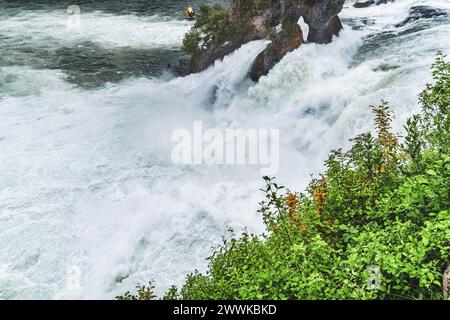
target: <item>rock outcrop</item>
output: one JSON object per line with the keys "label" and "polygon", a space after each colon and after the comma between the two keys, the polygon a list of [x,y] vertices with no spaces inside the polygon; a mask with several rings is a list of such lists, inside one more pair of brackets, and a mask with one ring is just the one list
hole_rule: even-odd
{"label": "rock outcrop", "polygon": [[409,23],[419,20],[427,19],[431,19],[437,17],[444,16],[448,16],[449,12],[443,9],[434,8],[429,6],[414,6],[410,8],[408,17],[403,21],[400,23],[395,25],[395,27],[400,27],[404,26]]}
{"label": "rock outcrop", "polygon": [[204,70],[217,60],[222,58],[235,50],[243,44],[253,40],[269,38],[273,41],[256,59],[250,73],[251,78],[256,81],[263,75],[267,74],[272,67],[284,57],[287,53],[296,49],[304,42],[302,31],[297,22],[302,16],[309,29],[307,41],[322,44],[331,42],[333,36],[338,34],[342,27],[341,21],[337,15],[342,10],[345,0],[233,0],[231,5],[229,23],[235,25],[245,26],[244,34],[237,40],[227,41],[219,45],[206,48],[200,55],[192,59],[189,72],[198,72]]}
{"label": "rock outcrop", "polygon": [[354,4],[353,7],[358,8],[364,8],[368,7],[372,5],[376,5],[385,4],[389,2],[393,2],[395,0],[367,0],[365,1],[359,1]]}
{"label": "rock outcrop", "polygon": [[218,47],[209,48],[199,57],[195,59],[191,59],[190,63],[188,65],[188,73],[194,73],[202,71],[206,69],[216,61],[222,59],[227,55],[239,48],[241,44],[239,43],[227,42]]}
{"label": "rock outcrop", "polygon": [[365,8],[370,6],[376,3],[375,2],[374,0],[368,0],[366,1],[359,1],[355,3],[354,3],[353,7],[358,8]]}
{"label": "rock outcrop", "polygon": [[252,80],[257,81],[262,76],[267,74],[274,65],[280,61],[288,53],[296,49],[304,42],[302,30],[297,23],[289,28],[284,28],[271,43],[266,50],[259,54],[254,63],[250,72],[250,76]]}
{"label": "rock outcrop", "polygon": [[301,16],[309,27],[308,41],[316,43],[327,43],[331,42],[333,36],[338,34],[342,27],[341,21],[337,15],[342,10],[345,0],[305,0],[297,2],[299,3],[293,7],[294,12],[293,15],[298,20]]}

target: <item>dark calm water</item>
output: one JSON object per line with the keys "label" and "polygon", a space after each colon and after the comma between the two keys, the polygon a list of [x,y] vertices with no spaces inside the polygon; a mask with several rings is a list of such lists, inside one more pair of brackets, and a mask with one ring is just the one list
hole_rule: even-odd
{"label": "dark calm water", "polygon": [[173,17],[182,17],[182,13],[185,8],[189,6],[196,8],[203,3],[228,3],[228,0],[76,0],[78,1],[70,0],[2,0],[0,3],[0,9],[10,9],[13,13],[15,9],[19,11],[26,10],[46,10],[59,8],[64,9],[71,5],[79,5],[85,12],[100,10],[106,12],[117,14],[129,14],[148,15],[161,14]]}
{"label": "dark calm water", "polygon": [[[180,75],[182,71],[177,62],[184,55],[180,49],[183,32],[188,30],[189,24],[183,17],[184,9],[189,6],[196,8],[203,2],[225,2],[227,1],[181,0],[84,0],[74,1],[58,0],[36,1],[14,0],[0,0],[0,67],[25,66],[35,69],[59,70],[63,72],[65,80],[83,88],[98,88],[109,82],[116,82],[132,77],[158,77],[166,73],[168,77]],[[81,31],[71,31],[63,30],[65,21],[68,17],[66,10],[68,6],[77,4],[81,10]],[[0,93],[2,85],[2,78],[0,74]],[[173,41],[164,41],[174,37]],[[177,29],[171,32],[174,25]],[[151,41],[156,37],[159,41]],[[133,40],[139,37],[139,41]]]}
{"label": "dark calm water", "polygon": [[[229,0],[47,0],[0,0],[0,67],[25,67],[37,70],[54,70],[62,72],[64,80],[72,84],[87,89],[99,88],[108,83],[118,82],[133,77],[174,77],[184,74],[178,62],[184,54],[180,49],[184,33],[190,29],[191,22],[184,20],[183,11],[189,6],[197,8],[203,3],[228,3]],[[355,60],[358,64],[369,56],[377,57],[381,48],[396,42],[398,30],[396,28],[369,35]],[[415,33],[447,21],[448,16],[443,14],[427,18],[420,14],[415,18],[422,20],[400,32],[406,33]],[[81,30],[67,30],[66,21],[69,17],[66,11],[69,5],[79,5],[81,12]],[[376,21],[376,17],[358,18],[342,15],[344,23],[355,30],[369,28]],[[0,94],[14,78],[0,72]]]}

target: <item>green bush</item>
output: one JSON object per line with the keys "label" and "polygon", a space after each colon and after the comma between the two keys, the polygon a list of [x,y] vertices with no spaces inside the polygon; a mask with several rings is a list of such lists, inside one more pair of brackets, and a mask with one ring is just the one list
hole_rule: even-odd
{"label": "green bush", "polygon": [[215,48],[227,42],[240,43],[251,28],[252,18],[277,2],[276,0],[261,0],[257,3],[250,1],[242,1],[240,4],[240,21],[232,21],[230,18],[230,6],[226,6],[219,4],[210,5],[206,4],[201,5],[197,14],[195,23],[191,29],[185,36],[182,48],[186,53],[191,54],[194,58],[199,56],[201,53],[210,48]]}
{"label": "green bush", "polygon": [[[152,286],[152,282],[149,282],[147,286],[145,285],[137,285],[136,288],[137,293],[135,295],[128,291],[123,295],[117,296],[116,299],[119,300],[152,300],[156,298],[156,294],[155,296],[154,291],[155,288],[153,284]],[[171,296],[172,300],[176,298],[176,296]]]}
{"label": "green bush", "polygon": [[196,16],[196,20],[194,25],[184,38],[182,49],[187,53],[195,57],[196,57],[208,48],[217,47],[229,41],[239,41],[246,29],[246,25],[243,23],[234,23],[229,20],[230,12],[230,8],[219,4],[210,5],[204,4],[200,6],[199,11]]}
{"label": "green bush", "polygon": [[406,136],[401,143],[391,129],[392,114],[385,102],[373,109],[377,134],[365,133],[353,138],[353,145],[348,151],[338,150],[331,152],[327,160],[325,173],[312,181],[304,193],[294,193],[279,185],[271,178],[265,177],[265,199],[259,206],[266,228],[264,235],[254,235],[245,231],[239,236],[232,235],[219,246],[211,256],[208,270],[204,275],[196,272],[189,275],[180,290],[172,286],[164,299],[443,299],[442,274],[449,264],[450,252],[450,171],[449,135],[450,67],[440,52],[433,67],[434,84],[427,85],[420,97],[423,113],[411,117],[406,124]]}

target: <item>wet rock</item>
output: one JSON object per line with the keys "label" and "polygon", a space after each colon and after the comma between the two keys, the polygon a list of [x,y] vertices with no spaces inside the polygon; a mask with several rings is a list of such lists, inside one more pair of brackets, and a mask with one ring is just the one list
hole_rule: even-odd
{"label": "wet rock", "polygon": [[234,43],[228,42],[216,48],[210,48],[205,51],[198,59],[192,60],[188,70],[193,73],[201,71],[206,69],[213,64],[216,60],[220,60],[240,47],[241,43]]}
{"label": "wet rock", "polygon": [[317,29],[310,27],[308,37],[308,42],[320,43],[322,44],[331,42],[334,35],[338,35],[340,30],[342,29],[342,24],[338,16],[332,16],[321,28]]}
{"label": "wet rock", "polygon": [[353,7],[358,8],[365,8],[370,6],[376,3],[375,2],[374,0],[367,0],[369,1],[357,2],[353,5]]}
{"label": "wet rock", "polygon": [[192,58],[192,56],[190,55],[183,55],[178,61],[178,67],[181,71],[181,74],[185,74],[183,75],[189,74],[190,70],[190,65]]}
{"label": "wet rock", "polygon": [[257,81],[262,76],[267,74],[273,66],[277,63],[288,53],[296,49],[304,42],[302,30],[298,24],[293,24],[290,28],[286,28],[276,35],[276,37],[268,47],[256,58],[254,63],[250,72],[250,76],[252,80]]}
{"label": "wet rock", "polygon": [[308,41],[322,44],[331,42],[333,36],[338,34],[342,27],[341,21],[337,15],[342,9],[345,2],[345,0],[323,0],[315,4],[311,4],[311,1],[305,0],[299,2],[295,5],[293,14],[297,21],[301,17],[303,17],[305,22],[309,27]]}
{"label": "wet rock", "polygon": [[403,21],[395,26],[396,27],[400,27],[404,26],[409,23],[422,19],[429,19],[440,16],[447,16],[448,12],[442,9],[435,8],[427,6],[415,6],[410,9],[408,17]]}
{"label": "wet rock", "polygon": [[308,41],[316,43],[328,43],[332,41],[333,36],[338,34],[343,27],[337,14],[342,10],[345,0],[323,0],[316,2],[309,0],[274,0],[268,3],[261,0],[233,0],[231,4],[230,17],[230,23],[246,25],[246,30],[239,40],[229,41],[219,46],[207,48],[199,57],[192,59],[189,68],[191,72],[199,72],[209,67],[216,60],[221,59],[238,48],[243,44],[253,40],[266,38],[273,33],[274,27],[281,25],[283,30],[275,35],[272,44],[262,53],[257,58],[251,72],[251,78],[257,80],[260,76],[265,74],[278,62],[282,59],[285,54],[295,49],[304,42],[300,27],[297,22],[301,16],[309,27]]}
{"label": "wet rock", "polygon": [[393,2],[395,0],[368,0],[366,1],[359,1],[354,4],[353,7],[358,8],[364,8],[368,7],[372,5],[378,5],[385,4],[389,2]]}

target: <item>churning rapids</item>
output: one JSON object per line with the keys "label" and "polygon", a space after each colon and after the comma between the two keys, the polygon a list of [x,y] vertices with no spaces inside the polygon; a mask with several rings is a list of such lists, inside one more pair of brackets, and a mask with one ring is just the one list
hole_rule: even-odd
{"label": "churning rapids", "polygon": [[[195,269],[204,270],[211,249],[231,227],[238,231],[245,227],[254,232],[261,232],[263,227],[257,208],[263,195],[258,189],[264,184],[256,166],[179,166],[171,162],[171,132],[177,128],[192,128],[194,120],[201,120],[210,127],[257,128],[280,128],[280,147],[281,169],[277,177],[279,182],[296,190],[304,189],[311,173],[318,174],[323,168],[323,161],[331,149],[349,145],[348,139],[373,127],[370,106],[386,99],[396,114],[395,130],[401,133],[404,120],[417,110],[417,95],[430,79],[430,67],[438,49],[450,54],[450,3],[446,0],[400,0],[384,5],[355,10],[349,0],[341,14],[345,29],[330,45],[306,44],[288,55],[265,77],[256,84],[245,77],[252,61],[267,43],[263,41],[249,43],[202,73],[181,78],[168,64],[179,59],[182,37],[191,25],[182,19],[183,1],[82,1],[81,30],[66,28],[66,1],[0,1],[0,299],[62,299],[93,298],[108,299],[152,278],[160,294],[172,284],[180,284],[187,273]],[[410,9],[418,6],[427,6],[447,13],[432,17],[410,15]]]}

